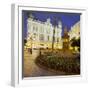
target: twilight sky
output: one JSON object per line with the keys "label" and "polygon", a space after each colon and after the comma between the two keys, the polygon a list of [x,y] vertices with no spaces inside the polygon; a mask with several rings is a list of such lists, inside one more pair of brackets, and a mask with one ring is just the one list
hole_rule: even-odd
{"label": "twilight sky", "polygon": [[[27,20],[30,13],[32,13],[32,14],[34,17],[34,19],[39,20],[43,22],[46,22],[47,18],[50,18],[51,22],[53,25],[57,25],[60,20],[62,23],[62,30],[64,30],[64,28],[66,25],[69,31],[71,27],[72,26],[79,21],[80,21],[80,15],[82,14],[78,13],[66,13],[56,12],[58,13],[54,12],[50,12],[36,11],[25,11],[27,10],[23,11],[22,12],[23,24],[22,22],[24,33],[24,37],[26,37],[27,27]],[[55,21],[56,18],[56,23]],[[63,31],[62,34],[63,36]]]}

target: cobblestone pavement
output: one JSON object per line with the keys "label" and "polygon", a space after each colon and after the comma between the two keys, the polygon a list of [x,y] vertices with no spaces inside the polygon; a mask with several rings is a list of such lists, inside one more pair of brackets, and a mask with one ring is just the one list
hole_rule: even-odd
{"label": "cobblestone pavement", "polygon": [[[35,60],[38,55],[39,51],[38,50],[34,50],[33,53],[34,54],[30,54],[28,51],[24,51],[24,77],[31,77],[40,76],[44,76],[57,75],[57,73],[55,72],[50,71],[39,67],[35,64]],[[62,75],[65,73],[61,72],[58,74]]]}

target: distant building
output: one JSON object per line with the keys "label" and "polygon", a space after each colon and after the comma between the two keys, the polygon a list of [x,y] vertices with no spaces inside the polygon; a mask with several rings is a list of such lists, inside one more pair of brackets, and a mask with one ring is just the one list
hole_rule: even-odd
{"label": "distant building", "polygon": [[68,34],[69,34],[70,38],[70,40],[74,38],[77,39],[80,37],[80,22],[79,20],[76,24],[71,27],[71,29]]}
{"label": "distant building", "polygon": [[59,24],[55,27],[51,24],[49,17],[46,22],[42,22],[38,20],[35,20],[33,16],[32,17],[32,13],[29,18],[27,20],[27,44],[26,44],[28,48],[52,48],[53,34],[53,30],[55,30],[54,39],[54,48],[57,49],[61,49],[62,47],[62,41],[61,37],[62,35],[61,36],[62,30],[62,25],[61,21],[57,23]]}
{"label": "distant building", "polygon": [[[71,27],[71,29],[68,34],[70,36],[70,40],[75,39],[79,39],[80,37],[80,22],[79,20],[76,24]],[[74,46],[75,51],[79,52],[78,51],[78,48],[80,48],[76,46],[75,48]],[[70,47],[68,48],[73,49],[73,48],[70,43]]]}

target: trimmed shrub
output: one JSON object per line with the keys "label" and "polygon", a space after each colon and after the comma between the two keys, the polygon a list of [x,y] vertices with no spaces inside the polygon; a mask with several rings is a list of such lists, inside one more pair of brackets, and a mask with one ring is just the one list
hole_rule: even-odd
{"label": "trimmed shrub", "polygon": [[49,68],[54,70],[63,71],[67,73],[77,73],[75,74],[80,73],[80,59],[79,61],[78,57],[74,57],[73,59],[73,57],[69,57],[68,59],[68,57],[64,57],[58,56],[54,54],[54,55],[51,53],[48,54],[47,52],[47,54],[38,56],[36,60],[36,63],[39,64],[44,67]]}

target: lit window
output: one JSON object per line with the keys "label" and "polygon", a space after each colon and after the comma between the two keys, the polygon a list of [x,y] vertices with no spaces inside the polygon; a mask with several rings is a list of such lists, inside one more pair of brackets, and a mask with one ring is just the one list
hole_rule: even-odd
{"label": "lit window", "polygon": [[44,30],[42,26],[40,29],[40,33],[44,33]]}
{"label": "lit window", "polygon": [[35,26],[33,26],[33,31],[35,31]]}
{"label": "lit window", "polygon": [[42,34],[39,35],[39,40],[42,41],[44,40],[44,35]]}
{"label": "lit window", "polygon": [[33,31],[36,32],[38,31],[38,28],[35,24],[33,27]]}

